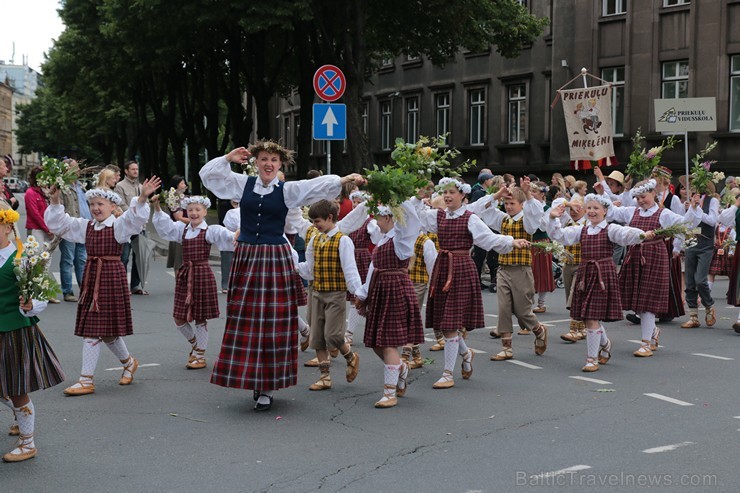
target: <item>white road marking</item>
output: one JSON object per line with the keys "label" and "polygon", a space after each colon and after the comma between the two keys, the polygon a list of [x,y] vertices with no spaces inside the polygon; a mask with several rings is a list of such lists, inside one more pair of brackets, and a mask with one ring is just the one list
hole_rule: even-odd
{"label": "white road marking", "polygon": [[540,474],[535,476],[539,478],[548,478],[564,474],[571,473],[579,471],[591,469],[591,466],[585,465],[577,465],[555,471]]}
{"label": "white road marking", "polygon": [[428,337],[426,337],[423,339],[427,342],[437,342],[436,339]]}
{"label": "white road marking", "polygon": [[735,359],[727,357],[713,355],[702,353],[690,353],[693,355],[698,356],[715,359],[726,361],[731,361]]}
{"label": "white road marking", "polygon": [[643,395],[668,402],[676,404],[682,406],[693,406],[694,404],[683,401],[655,393],[646,393]]}
{"label": "white road marking", "polygon": [[[628,342],[630,342],[642,345],[642,341],[640,340],[628,340]],[[658,348],[664,348],[664,346],[659,344]]]}
{"label": "white road marking", "polygon": [[[137,367],[139,368],[148,367],[162,366],[159,364],[154,363],[150,364],[141,364]],[[113,371],[122,370],[125,368],[121,367],[113,367],[115,368],[110,368],[104,370],[106,371]]]}
{"label": "white road marking", "polygon": [[569,378],[583,381],[590,382],[603,385],[610,385],[613,383],[608,381],[591,378],[579,376],[569,376]]}
{"label": "white road marking", "polygon": [[662,446],[643,450],[642,452],[648,454],[659,453],[676,450],[681,447],[684,447],[695,443],[690,441],[686,441],[681,443]]}
{"label": "white road marking", "polygon": [[486,351],[478,350],[479,349],[470,348],[471,351],[477,354],[486,354]]}
{"label": "white road marking", "polygon": [[516,360],[511,359],[509,360],[505,360],[509,363],[510,363],[530,369],[536,370],[541,369],[542,369],[542,367],[536,366],[531,364]]}

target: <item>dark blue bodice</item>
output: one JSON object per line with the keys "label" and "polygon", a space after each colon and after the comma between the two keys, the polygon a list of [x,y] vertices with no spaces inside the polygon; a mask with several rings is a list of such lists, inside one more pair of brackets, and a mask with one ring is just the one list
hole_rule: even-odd
{"label": "dark blue bodice", "polygon": [[288,208],[285,204],[283,193],[284,182],[278,182],[271,194],[261,195],[253,191],[257,177],[249,177],[244,189],[240,204],[241,226],[238,241],[253,244],[263,244],[276,245],[288,242],[283,235]]}

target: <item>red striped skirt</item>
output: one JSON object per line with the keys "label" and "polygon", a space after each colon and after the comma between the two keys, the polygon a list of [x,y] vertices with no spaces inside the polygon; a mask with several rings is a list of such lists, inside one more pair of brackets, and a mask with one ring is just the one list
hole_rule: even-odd
{"label": "red striped skirt", "polygon": [[195,320],[199,321],[217,318],[220,316],[218,301],[218,292],[215,277],[208,261],[191,263],[185,262],[178,271],[175,290],[173,317],[179,319],[185,320],[189,322]]}
{"label": "red striped skirt", "polygon": [[229,280],[229,292],[227,298],[227,319],[219,357],[214,366],[210,383],[226,387],[267,391],[288,387],[297,384],[298,366],[298,288],[294,274],[295,270],[289,244],[277,245],[253,245],[240,242],[236,247]]}
{"label": "red striped skirt", "polygon": [[65,377],[58,359],[51,347],[38,326],[31,326],[7,332],[0,332],[0,399],[4,396],[19,396],[33,392],[37,390],[49,388],[63,382]]}
{"label": "red striped skirt", "polygon": [[[481,292],[478,274],[473,260],[466,251],[462,250],[457,254],[450,256],[441,252],[436,261],[427,299],[425,323],[427,327],[445,331],[452,331],[464,328],[471,330],[485,326]],[[451,269],[452,279],[447,292],[443,290],[447,281],[448,269]]]}
{"label": "red striped skirt", "polygon": [[718,249],[715,247],[713,256],[710,265],[709,274],[725,276],[729,276],[732,270],[733,257],[727,256],[727,249],[725,249],[723,255],[718,255]]}
{"label": "red striped skirt", "polygon": [[383,272],[375,270],[371,281],[366,308],[366,320],[363,343],[368,347],[397,347],[409,344],[420,344],[424,342],[423,327],[417,298],[414,286],[406,272],[399,269],[394,269]]}
{"label": "red striped skirt", "polygon": [[548,292],[553,292],[555,289],[555,284],[552,269],[552,254],[538,249],[532,249],[532,267],[534,279],[535,293]]}
{"label": "red striped skirt", "polygon": [[625,310],[632,310],[638,313],[648,312],[658,314],[667,312],[669,307],[670,275],[668,256],[665,244],[662,239],[658,239],[631,246],[619,273],[619,285],[622,301],[622,305]]}
{"label": "red striped skirt", "polygon": [[571,317],[575,320],[596,320],[610,322],[623,319],[621,300],[615,265],[610,257],[598,261],[582,262],[579,267],[575,282],[572,288]]}

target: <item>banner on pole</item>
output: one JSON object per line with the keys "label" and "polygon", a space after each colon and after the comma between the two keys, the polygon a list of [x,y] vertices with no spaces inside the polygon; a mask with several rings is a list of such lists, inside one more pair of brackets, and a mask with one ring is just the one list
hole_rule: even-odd
{"label": "banner on pole", "polygon": [[570,155],[571,160],[584,160],[593,161],[614,156],[611,110],[611,85],[593,86],[594,87],[562,90],[557,91],[562,101],[569,143]]}

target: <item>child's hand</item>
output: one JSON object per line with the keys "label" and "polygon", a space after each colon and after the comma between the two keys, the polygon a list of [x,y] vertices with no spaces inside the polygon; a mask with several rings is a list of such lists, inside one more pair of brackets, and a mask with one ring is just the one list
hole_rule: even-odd
{"label": "child's hand", "polygon": [[593,186],[595,192],[599,195],[603,195],[604,191],[603,185],[602,185],[601,181],[597,181]]}
{"label": "child's hand", "polygon": [[520,187],[525,193],[525,194],[529,193],[531,182],[529,178],[530,177],[525,176],[521,178],[520,179]]}
{"label": "child's hand", "polygon": [[152,177],[144,181],[141,187],[141,194],[137,200],[141,203],[146,203],[147,197],[153,193],[160,187],[162,182],[160,178],[156,176],[152,176]]}
{"label": "child's hand", "polygon": [[652,231],[648,231],[643,234],[645,240],[653,240],[656,236],[655,231],[651,230]]}
{"label": "child's hand", "polygon": [[564,214],[565,210],[565,206],[564,204],[560,204],[559,206],[551,208],[550,211],[550,217],[553,218],[559,218]]}
{"label": "child's hand", "polygon": [[364,177],[357,173],[352,173],[341,178],[341,183],[344,184],[354,182],[357,186],[361,186],[367,183]]}
{"label": "child's hand", "polygon": [[595,166],[594,169],[594,175],[596,178],[598,183],[604,180],[603,172],[599,166]]}
{"label": "child's hand", "polygon": [[240,164],[244,164],[248,161],[252,154],[244,147],[238,147],[229,152],[226,157],[227,161]]}
{"label": "child's hand", "polygon": [[118,218],[119,217],[123,214],[123,210],[118,206],[114,209],[113,213],[114,217]]}
{"label": "child's hand", "polygon": [[699,207],[700,205],[701,199],[701,195],[697,193],[692,196],[691,205],[695,207]]}
{"label": "child's hand", "polygon": [[613,204],[616,207],[621,207],[622,205],[621,201],[614,201]]}
{"label": "child's hand", "polygon": [[526,240],[522,239],[514,239],[513,244],[514,248],[522,249],[527,248],[530,246],[530,242]]}
{"label": "child's hand", "polygon": [[148,199],[152,207],[156,212],[161,212],[160,196],[161,195],[157,194]]}
{"label": "child's hand", "polygon": [[22,310],[26,313],[32,310],[33,308],[33,304],[31,299],[27,300],[24,304],[24,300],[22,296],[20,297],[19,298],[19,305]]}

